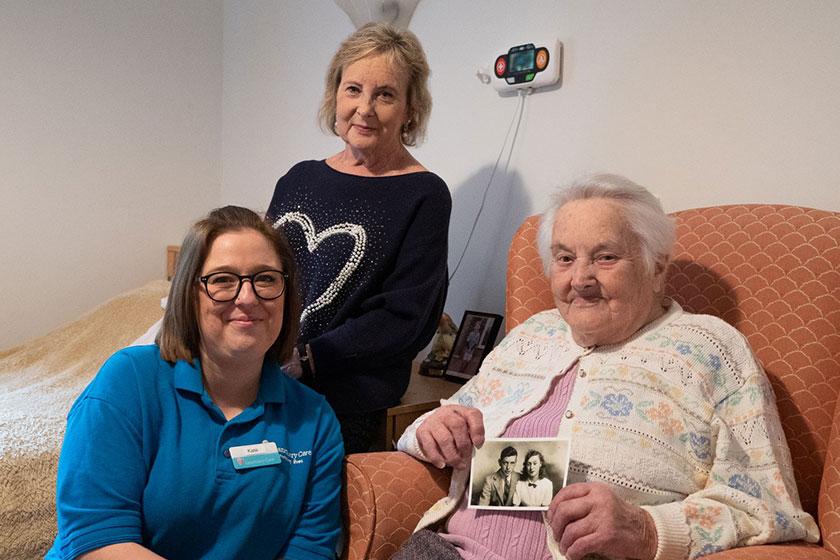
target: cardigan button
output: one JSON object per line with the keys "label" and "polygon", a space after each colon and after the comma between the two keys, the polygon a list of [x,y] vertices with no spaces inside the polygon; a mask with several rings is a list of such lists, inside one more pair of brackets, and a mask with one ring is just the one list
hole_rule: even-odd
{"label": "cardigan button", "polygon": [[566,410],[565,415],[564,413],[565,418],[570,419],[574,416],[574,412],[571,410]]}
{"label": "cardigan button", "polygon": [[581,369],[579,372],[579,377],[583,378],[587,376],[586,371]]}

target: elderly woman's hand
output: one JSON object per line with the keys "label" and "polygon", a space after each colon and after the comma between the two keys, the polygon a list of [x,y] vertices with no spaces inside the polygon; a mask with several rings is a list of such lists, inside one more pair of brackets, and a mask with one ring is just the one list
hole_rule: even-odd
{"label": "elderly woman's hand", "polygon": [[615,495],[607,485],[599,483],[576,483],[561,489],[554,497],[546,515],[561,552],[570,560],[579,560],[587,554],[594,553],[615,557],[649,560],[654,559],[657,548],[657,536],[653,520],[647,512],[641,508],[630,504]]}
{"label": "elderly woman's hand", "polygon": [[436,410],[417,428],[416,437],[421,450],[427,459],[440,469],[447,465],[457,468],[466,468],[469,464],[473,447],[481,447],[484,442],[484,432],[483,417],[479,409],[456,405],[445,405]]}

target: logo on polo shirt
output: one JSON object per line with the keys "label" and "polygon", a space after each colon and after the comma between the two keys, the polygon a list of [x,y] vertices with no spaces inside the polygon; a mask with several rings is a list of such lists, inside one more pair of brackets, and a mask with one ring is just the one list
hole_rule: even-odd
{"label": "logo on polo shirt", "polygon": [[278,448],[278,452],[282,460],[284,460],[293,465],[300,464],[304,464],[304,458],[308,457],[312,455],[312,450],[290,451],[282,447]]}

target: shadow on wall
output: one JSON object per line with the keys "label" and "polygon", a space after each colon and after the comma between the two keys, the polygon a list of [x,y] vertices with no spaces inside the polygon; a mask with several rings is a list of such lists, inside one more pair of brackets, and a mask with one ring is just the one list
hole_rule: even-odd
{"label": "shadow on wall", "polygon": [[[449,270],[450,276],[455,272],[450,284],[445,310],[457,323],[461,321],[464,310],[480,311],[504,315],[504,303],[507,254],[511,238],[523,220],[530,212],[530,200],[522,186],[521,177],[517,172],[498,170],[489,188],[480,217],[459,267],[456,272],[456,267],[467,242],[492,172],[492,165],[480,169],[462,184],[453,190],[453,202],[449,236]],[[504,326],[498,333],[504,333]]]}

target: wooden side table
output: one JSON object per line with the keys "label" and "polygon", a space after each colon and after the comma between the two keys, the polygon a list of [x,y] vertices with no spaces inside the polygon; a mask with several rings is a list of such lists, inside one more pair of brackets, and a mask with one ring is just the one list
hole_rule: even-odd
{"label": "wooden side table", "polygon": [[412,370],[409,386],[399,405],[392,407],[387,410],[385,422],[384,449],[389,450],[396,449],[396,442],[408,426],[421,415],[437,407],[441,399],[449,397],[463,385],[438,377],[421,376],[417,372],[419,364],[415,363]]}

